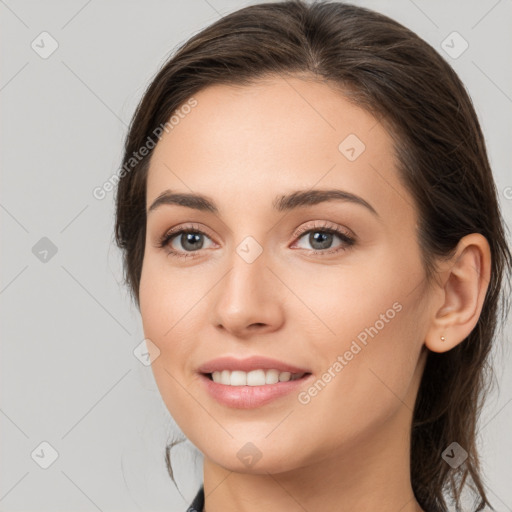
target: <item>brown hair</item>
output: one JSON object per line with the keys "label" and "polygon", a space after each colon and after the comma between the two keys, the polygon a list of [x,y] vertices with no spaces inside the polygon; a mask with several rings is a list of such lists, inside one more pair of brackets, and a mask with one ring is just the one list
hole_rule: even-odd
{"label": "brown hair", "polygon": [[[479,511],[489,504],[481,477],[476,446],[477,423],[484,397],[490,388],[488,357],[498,325],[508,311],[508,295],[502,293],[503,277],[510,274],[512,259],[506,240],[494,182],[481,129],[470,98],[456,73],[435,50],[413,32],[388,17],[364,8],[330,1],[308,5],[301,0],[255,4],[227,15],[192,37],[166,62],[153,79],[136,110],[126,139],[123,169],[147,141],[157,142],[156,128],[165,124],[176,110],[197,92],[213,84],[248,85],[262,78],[276,76],[302,76],[322,81],[339,88],[356,104],[380,118],[394,139],[400,177],[414,199],[419,215],[418,242],[421,248],[428,281],[435,277],[435,259],[449,256],[464,235],[480,232],[489,241],[492,257],[489,287],[478,323],[467,339],[446,353],[429,352],[413,415],[411,443],[411,481],[415,496],[422,508],[430,512],[447,510],[446,493],[460,512],[461,494],[466,481],[476,495],[475,510]],[[115,235],[118,246],[123,250],[125,278],[137,303],[146,234],[146,180],[151,151],[128,171],[122,172],[118,186]],[[454,440],[468,452],[467,461],[453,470],[440,455]],[[169,474],[173,477],[169,454],[172,444],[165,449]]]}

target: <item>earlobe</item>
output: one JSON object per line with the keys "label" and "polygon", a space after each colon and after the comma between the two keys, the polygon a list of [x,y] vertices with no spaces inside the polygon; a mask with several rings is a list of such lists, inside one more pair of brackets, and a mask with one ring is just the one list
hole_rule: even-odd
{"label": "earlobe", "polygon": [[456,338],[447,339],[446,336],[438,335],[437,339],[433,337],[436,334],[428,335],[425,340],[425,344],[430,351],[440,353],[446,352],[450,350],[460,343],[464,338],[460,339]]}
{"label": "earlobe", "polygon": [[425,344],[432,352],[444,352],[448,351],[466,339],[476,325],[480,316],[488,286],[490,277],[491,259],[490,248],[486,238],[479,234],[473,233],[462,238],[457,246],[454,256],[448,261],[443,263],[439,272],[441,279],[437,296],[440,297],[438,304],[433,306],[430,324],[425,340]]}

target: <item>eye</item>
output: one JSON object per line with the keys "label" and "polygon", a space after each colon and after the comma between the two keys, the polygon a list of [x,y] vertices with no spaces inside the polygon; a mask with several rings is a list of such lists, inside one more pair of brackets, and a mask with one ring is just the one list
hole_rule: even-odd
{"label": "eye", "polygon": [[[299,239],[299,243],[303,238],[312,248],[311,252],[314,254],[331,254],[346,250],[355,243],[355,238],[343,229],[333,225],[326,223],[318,226],[308,226],[301,228],[295,236]],[[299,246],[299,248],[308,249],[307,247]],[[338,244],[333,246],[337,238]]]}
{"label": "eye", "polygon": [[[349,232],[337,226],[326,223],[319,225],[307,226],[300,228],[294,236],[299,242],[303,239],[313,248],[311,249],[299,245],[299,249],[307,249],[310,254],[327,255],[340,252],[346,250],[355,244],[356,240]],[[165,248],[170,256],[181,258],[195,257],[197,252],[214,245],[210,237],[200,229],[196,224],[192,226],[182,226],[169,230],[161,237],[157,244],[157,248]],[[211,245],[205,247],[205,239],[210,241]],[[338,244],[333,246],[337,238]]]}
{"label": "eye", "polygon": [[166,232],[159,241],[157,246],[161,248],[166,248],[169,254],[173,256],[186,258],[195,256],[193,253],[197,252],[205,248],[204,238],[211,240],[205,233],[195,226],[191,226],[189,227],[180,227]]}

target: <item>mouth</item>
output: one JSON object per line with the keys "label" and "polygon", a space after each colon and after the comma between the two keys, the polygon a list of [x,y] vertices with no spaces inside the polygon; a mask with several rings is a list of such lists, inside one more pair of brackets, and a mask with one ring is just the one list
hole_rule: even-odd
{"label": "mouth", "polygon": [[308,367],[295,364],[290,362],[255,354],[249,357],[242,358],[227,354],[203,363],[196,370],[199,376],[199,382],[206,394],[224,406],[237,409],[254,409],[286,397],[300,392],[300,388],[306,387],[314,378]]}
{"label": "mouth", "polygon": [[282,371],[275,369],[258,369],[248,372],[237,370],[228,370],[216,371],[208,373],[202,373],[203,376],[216,383],[228,386],[263,386],[276,384],[282,382],[286,382],[299,380],[312,374],[308,372],[295,373]]}
{"label": "mouth", "polygon": [[225,407],[237,409],[256,409],[285,396],[300,392],[300,388],[305,388],[314,376],[309,372],[298,373],[282,372],[275,370],[265,370],[261,369],[248,372],[224,370],[207,373],[200,373],[200,380],[207,394]]}

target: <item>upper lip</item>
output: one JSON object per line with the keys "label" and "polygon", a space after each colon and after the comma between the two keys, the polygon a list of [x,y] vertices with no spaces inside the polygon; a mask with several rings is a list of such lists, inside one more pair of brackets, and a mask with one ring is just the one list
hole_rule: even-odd
{"label": "upper lip", "polygon": [[201,373],[211,373],[215,371],[230,370],[230,371],[239,370],[247,372],[258,369],[275,369],[283,372],[298,373],[309,373],[308,370],[274,359],[262,356],[254,356],[243,359],[239,359],[229,356],[225,356],[211,360],[201,365],[197,370]]}

